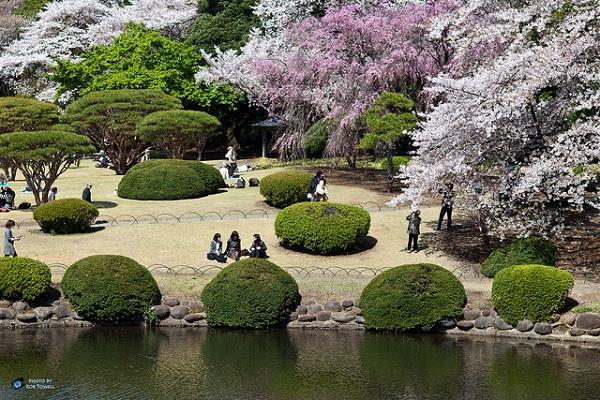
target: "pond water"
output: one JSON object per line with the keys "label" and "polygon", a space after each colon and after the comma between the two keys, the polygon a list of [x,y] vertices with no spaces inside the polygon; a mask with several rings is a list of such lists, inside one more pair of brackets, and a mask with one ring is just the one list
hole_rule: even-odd
{"label": "pond water", "polygon": [[[567,399],[588,400],[600,398],[600,349],[572,346],[528,343],[489,339],[474,340],[422,335],[363,334],[354,332],[294,331],[245,332],[196,329],[90,328],[56,329],[0,331],[0,399],[226,399],[297,400],[324,399],[519,399]],[[24,385],[21,389],[11,389],[11,381],[22,377]]]}

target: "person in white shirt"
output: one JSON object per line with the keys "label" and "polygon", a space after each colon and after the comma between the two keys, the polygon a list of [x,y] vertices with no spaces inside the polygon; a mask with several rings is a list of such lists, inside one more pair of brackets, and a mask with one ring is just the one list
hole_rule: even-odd
{"label": "person in white shirt", "polygon": [[315,194],[314,195],[315,201],[328,201],[328,198],[327,193],[328,195],[327,187],[324,179],[320,180],[315,190]]}

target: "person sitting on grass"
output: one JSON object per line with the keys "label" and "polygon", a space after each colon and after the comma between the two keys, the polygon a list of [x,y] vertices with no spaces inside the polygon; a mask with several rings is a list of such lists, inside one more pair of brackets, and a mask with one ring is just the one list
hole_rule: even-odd
{"label": "person sitting on grass", "polygon": [[240,259],[241,253],[241,240],[237,231],[233,231],[230,237],[227,242],[227,246],[225,252],[228,257],[237,261]]}
{"label": "person sitting on grass", "polygon": [[263,241],[262,242],[261,238],[259,234],[254,234],[253,236],[254,240],[250,249],[250,257],[253,258],[267,258],[267,254],[266,253],[267,247]]}
{"label": "person sitting on grass", "polygon": [[220,233],[216,233],[213,237],[212,242],[211,240],[209,252],[206,257],[210,260],[215,260],[223,263],[227,261],[227,257],[223,254],[222,249],[222,244],[221,237]]}
{"label": "person sitting on grass", "polygon": [[[409,235],[408,247],[407,249],[409,253],[413,251],[418,252],[418,237],[420,233],[420,222],[421,224],[420,211],[415,209],[409,216],[405,217],[408,222],[408,227],[407,231]],[[412,249],[410,248],[412,243]]]}
{"label": "person sitting on grass", "polygon": [[314,200],[318,202],[321,201],[328,201],[328,192],[325,180],[321,179],[318,184],[315,190],[314,196]]}

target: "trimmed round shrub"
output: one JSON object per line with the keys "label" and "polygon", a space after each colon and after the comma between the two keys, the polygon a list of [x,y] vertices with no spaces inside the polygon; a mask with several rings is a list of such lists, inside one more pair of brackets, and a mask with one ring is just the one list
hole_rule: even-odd
{"label": "trimmed round shrub", "polygon": [[[393,169],[395,171],[397,171],[401,165],[407,165],[410,161],[410,157],[408,156],[394,156],[392,157]],[[379,163],[379,168],[385,170],[387,170],[387,158],[382,158]]]}
{"label": "trimmed round shrub", "polygon": [[456,277],[449,271],[439,266],[432,264],[410,264],[396,267],[386,271],[375,277],[363,290],[359,303],[368,328],[379,330],[410,330],[414,329],[428,331],[439,321],[444,318],[456,318],[462,314],[466,298],[464,287]]}
{"label": "trimmed round shrub", "polygon": [[79,315],[88,320],[103,323],[112,323],[142,320],[145,312],[153,305],[160,301],[161,294],[155,280],[148,270],[134,260],[123,256],[111,255],[96,255],[79,260],[69,267],[62,280],[61,285],[65,296],[71,303]]}
{"label": "trimmed round shrub", "polygon": [[218,170],[199,161],[175,160],[150,160],[139,164],[130,169],[121,180],[117,189],[119,197],[137,200],[176,200],[202,197],[219,191],[225,184]]}
{"label": "trimmed round shrub", "polygon": [[492,302],[501,317],[507,322],[514,325],[520,320],[527,319],[534,322],[551,321],[553,315],[563,307],[570,290],[574,284],[574,277],[568,272],[551,266],[535,265],[522,265],[506,268],[498,272],[493,282],[492,291]]}
{"label": "trimmed round shrub", "polygon": [[303,202],[287,207],[278,213],[275,220],[275,232],[284,247],[325,255],[334,254],[348,250],[360,243],[367,236],[370,226],[370,214],[365,210],[356,206],[327,202]]}
{"label": "trimmed round shrub", "polygon": [[299,171],[283,171],[266,176],[261,180],[260,191],[261,195],[265,197],[266,201],[271,205],[278,208],[284,208],[296,203],[306,201],[310,187],[312,176],[310,173]]}
{"label": "trimmed round shrub", "polygon": [[535,264],[553,266],[555,265],[557,253],[557,248],[552,242],[543,238],[534,236],[532,237],[517,239],[505,248],[496,250],[489,255],[484,261],[481,266],[481,273],[488,277],[493,278],[497,272],[505,268],[516,265]]}
{"label": "trimmed round shrub", "polygon": [[0,296],[5,299],[30,301],[34,300],[47,291],[51,283],[51,273],[49,267],[45,264],[39,261],[33,259],[21,257],[10,258],[9,257],[0,258]]}
{"label": "trimmed round shrub", "polygon": [[41,228],[43,232],[47,233],[64,234],[80,233],[88,231],[92,223],[99,214],[98,209],[92,204],[83,200],[74,198],[58,200],[43,204],[34,211],[33,216]]}
{"label": "trimmed round shrub", "polygon": [[208,323],[213,326],[236,328],[254,328],[258,329],[281,326],[287,322],[290,313],[298,303],[300,298],[297,283],[289,274],[275,264],[263,259],[245,259],[234,263],[224,268],[204,289],[201,295],[206,311]]}

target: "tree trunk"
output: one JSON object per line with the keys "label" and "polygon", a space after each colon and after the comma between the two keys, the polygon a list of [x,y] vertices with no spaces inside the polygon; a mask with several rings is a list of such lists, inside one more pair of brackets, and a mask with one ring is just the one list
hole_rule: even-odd
{"label": "tree trunk", "polygon": [[479,231],[480,229],[480,235],[482,242],[485,247],[489,247],[490,245],[489,227],[485,221],[485,217],[481,211],[482,210],[478,211],[478,218],[477,216]]}
{"label": "tree trunk", "polygon": [[345,158],[349,167],[353,169],[356,169],[356,158],[357,158],[356,154],[351,154],[353,155],[347,156]]}
{"label": "tree trunk", "polygon": [[10,168],[10,176],[7,175],[8,180],[11,181],[15,181],[18,169],[16,166],[12,165]]}
{"label": "tree trunk", "polygon": [[386,154],[387,160],[387,173],[388,187],[388,191],[390,194],[393,190],[393,178],[394,174],[393,161],[393,151],[391,147],[389,147]]}

